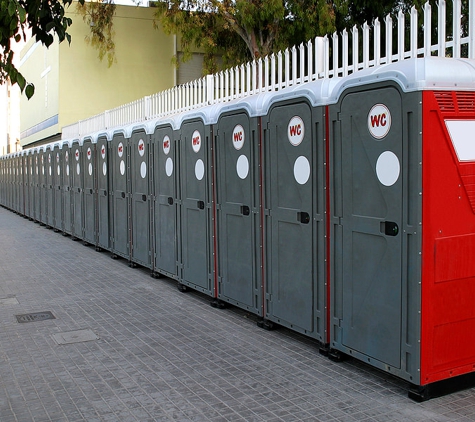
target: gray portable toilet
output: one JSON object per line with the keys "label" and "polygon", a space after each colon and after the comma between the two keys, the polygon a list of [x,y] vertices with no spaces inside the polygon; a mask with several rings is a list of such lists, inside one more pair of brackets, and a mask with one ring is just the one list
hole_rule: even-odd
{"label": "gray portable toilet", "polygon": [[[176,125],[175,138],[178,143],[178,157],[177,170],[179,174],[179,198],[180,202],[181,274],[180,283],[214,297],[215,293],[213,237],[213,221],[211,151],[212,133],[211,119],[213,107],[209,107],[178,117]],[[187,120],[181,121],[182,117]]]}
{"label": "gray portable toilet", "polygon": [[61,169],[62,203],[62,229],[64,234],[72,235],[72,226],[73,222],[72,217],[72,201],[71,174],[75,160],[73,159],[71,145],[69,141],[64,141],[62,144],[62,165]]}
{"label": "gray portable toilet", "polygon": [[39,199],[40,192],[39,187],[39,157],[38,148],[34,148],[32,151],[32,188],[33,192],[32,199],[32,219],[35,221],[39,221],[39,214],[40,210]]}
{"label": "gray portable toilet", "polygon": [[213,143],[215,176],[216,242],[217,298],[252,312],[263,317],[261,229],[260,152],[260,144],[259,105],[261,96],[254,96],[222,105],[217,111],[219,118],[213,127],[214,131]]}
{"label": "gray portable toilet", "polygon": [[46,148],[45,153],[45,185],[46,209],[46,213],[45,224],[50,227],[54,227],[54,184],[53,177],[54,179],[53,169],[54,165],[53,150],[53,145],[49,144]]}
{"label": "gray portable toilet", "polygon": [[84,241],[92,245],[96,245],[96,201],[97,197],[96,178],[96,140],[94,136],[90,135],[83,139],[82,170],[84,187],[83,204],[83,218],[84,230],[83,237]]}
{"label": "gray portable toilet", "polygon": [[268,111],[262,118],[263,152],[263,169],[264,255],[265,319],[287,327],[323,342],[326,337],[326,302],[325,207],[325,104],[329,81],[317,81],[283,90],[264,99],[268,103],[261,106]]}
{"label": "gray portable toilet", "polygon": [[180,239],[178,235],[179,229],[177,179],[177,145],[175,141],[175,134],[172,120],[163,120],[152,121],[150,130],[151,134],[150,147],[152,151],[153,172],[152,210],[153,216],[152,220],[153,258],[153,271],[157,276],[161,274],[179,280],[179,251]]}
{"label": "gray portable toilet", "polygon": [[21,153],[22,157],[22,162],[23,184],[23,210],[22,214],[26,217],[29,217],[29,177],[30,179],[28,164],[28,151],[24,149]]}
{"label": "gray portable toilet", "polygon": [[330,249],[331,287],[330,313],[331,317],[330,346],[337,354],[341,352],[406,380],[416,386],[409,394],[420,401],[428,398],[428,384],[474,371],[475,365],[475,339],[470,333],[475,329],[473,313],[475,270],[473,263],[475,228],[475,205],[473,194],[475,159],[473,136],[475,117],[475,61],[430,57],[411,59],[372,69],[363,70],[342,80],[332,93],[332,104],[329,108],[330,129],[330,219],[332,236]]}
{"label": "gray portable toilet", "polygon": [[53,186],[54,205],[53,214],[53,227],[55,231],[62,231],[63,211],[62,203],[63,199],[62,186],[62,143],[55,143],[53,147],[52,158]]}
{"label": "gray portable toilet", "polygon": [[130,219],[131,243],[130,247],[131,251],[131,262],[139,264],[148,268],[152,268],[151,219],[151,211],[150,188],[151,181],[150,150],[150,137],[146,132],[146,127],[140,124],[130,126],[131,135],[129,140],[130,150],[129,154],[130,162],[130,170],[129,174],[130,182]]}
{"label": "gray portable toilet", "polygon": [[42,225],[47,224],[47,202],[46,179],[46,146],[41,146],[38,151],[39,155],[39,191],[39,220]]}
{"label": "gray portable toilet", "polygon": [[33,219],[34,195],[34,162],[33,149],[25,149],[26,155],[26,170],[28,174],[27,194],[28,198],[28,206],[26,209],[26,215],[30,220]]}
{"label": "gray portable toilet", "polygon": [[70,165],[71,181],[71,198],[72,220],[72,234],[73,239],[83,239],[84,235],[83,205],[84,191],[83,171],[84,172],[82,156],[83,152],[82,140],[74,140],[71,145]]}
{"label": "gray portable toilet", "polygon": [[97,250],[110,250],[110,202],[111,198],[109,184],[110,171],[109,170],[110,143],[111,135],[107,133],[97,133],[96,154],[96,161],[97,165],[96,169],[97,179],[97,219],[96,238],[97,242],[96,247]]}
{"label": "gray portable toilet", "polygon": [[125,133],[125,129],[118,129],[113,131],[111,143],[111,148],[109,156],[110,186],[112,199],[110,203],[111,209],[111,245],[112,259],[119,256],[130,260],[130,223],[129,218],[130,214],[129,205],[129,150],[128,146],[129,140]]}
{"label": "gray portable toilet", "polygon": [[16,151],[12,156],[13,169],[12,186],[12,210],[16,212],[20,211],[19,210],[19,163],[18,154]]}

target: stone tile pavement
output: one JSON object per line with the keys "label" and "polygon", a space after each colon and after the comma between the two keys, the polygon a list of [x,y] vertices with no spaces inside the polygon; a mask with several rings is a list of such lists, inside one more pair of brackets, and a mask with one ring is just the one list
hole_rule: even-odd
{"label": "stone tile pavement", "polygon": [[[235,308],[220,310],[209,307],[209,298],[194,292],[180,293],[171,279],[151,279],[147,270],[129,268],[124,260],[114,261],[107,252],[98,252],[0,207],[0,422],[58,421],[269,421],[475,421],[475,387],[418,404],[407,398],[407,384],[353,360],[335,363],[318,354],[318,343],[285,329],[268,332],[257,327],[254,316]],[[50,310],[56,319],[18,323],[16,315]]]}

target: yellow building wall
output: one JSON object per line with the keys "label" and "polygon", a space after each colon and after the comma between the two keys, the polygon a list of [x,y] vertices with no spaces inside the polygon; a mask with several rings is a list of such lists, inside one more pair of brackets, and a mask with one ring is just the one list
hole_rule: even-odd
{"label": "yellow building wall", "polygon": [[[154,28],[153,19],[154,9],[131,6],[117,6],[114,21],[116,62],[109,68],[106,57],[101,63],[98,57],[98,51],[85,42],[85,37],[90,33],[89,28],[76,11],[76,5],[74,2],[65,12],[74,21],[69,30],[72,38],[71,46],[65,41],[59,45],[56,41],[47,49],[40,45],[33,47],[35,41],[31,40],[22,51],[22,62],[20,70],[29,82],[33,82],[35,86],[35,95],[28,101],[23,94],[21,101],[21,145],[25,146],[60,133],[62,127],[87,118],[107,110],[169,88],[175,85],[176,77],[176,70],[171,60],[176,50],[174,36],[165,35],[162,30]],[[32,133],[47,122],[53,122],[58,115],[58,123],[39,131]]]}
{"label": "yellow building wall", "polygon": [[114,21],[116,62],[109,68],[106,57],[102,62],[98,59],[98,52],[84,41],[85,36],[89,34],[89,28],[75,12],[75,6],[71,6],[69,13],[74,23],[70,31],[72,38],[71,48],[65,42],[60,45],[60,72],[59,123],[61,127],[100,113],[107,110],[169,88],[174,85],[176,69],[170,60],[175,53],[174,37],[166,35],[159,29],[153,27],[153,15],[155,9],[129,6],[117,6]]}
{"label": "yellow building wall", "polygon": [[49,121],[54,121],[59,111],[58,105],[59,91],[58,78],[59,80],[59,68],[58,64],[59,56],[59,47],[57,43],[53,43],[48,49],[35,42],[32,38],[22,51],[20,70],[29,83],[33,83],[35,87],[35,95],[28,101],[25,95],[21,95],[20,106],[20,128],[21,136],[20,143],[24,145],[24,139],[29,139],[29,143],[55,134],[61,131],[57,123],[52,125],[41,131],[36,131],[42,126],[47,126]]}

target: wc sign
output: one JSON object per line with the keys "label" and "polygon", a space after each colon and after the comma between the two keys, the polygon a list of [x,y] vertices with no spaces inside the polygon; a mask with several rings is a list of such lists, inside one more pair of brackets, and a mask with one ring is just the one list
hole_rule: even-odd
{"label": "wc sign", "polygon": [[391,125],[391,115],[389,109],[385,105],[381,104],[375,104],[371,109],[368,115],[368,123],[367,121],[369,131],[373,137],[377,139],[381,139],[385,137],[388,133],[390,129]]}
{"label": "wc sign", "polygon": [[240,125],[236,125],[233,131],[232,139],[233,141],[233,145],[236,150],[240,150],[243,147],[245,139],[244,128]]}
{"label": "wc sign", "polygon": [[294,146],[298,146],[302,141],[304,137],[305,129],[303,120],[298,116],[294,116],[289,122],[287,130],[287,134],[289,142]]}

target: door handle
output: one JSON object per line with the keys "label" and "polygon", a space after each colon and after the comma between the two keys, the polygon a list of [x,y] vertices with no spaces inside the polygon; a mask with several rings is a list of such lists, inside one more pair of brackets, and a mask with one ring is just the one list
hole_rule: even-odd
{"label": "door handle", "polygon": [[308,213],[306,212],[298,212],[297,215],[297,219],[300,223],[304,224],[308,224],[310,221],[310,217]]}
{"label": "door handle", "polygon": [[142,196],[142,201],[145,202],[146,202],[147,198],[147,197],[144,193]]}
{"label": "door handle", "polygon": [[122,191],[121,193],[121,197],[124,198],[125,198],[125,192]]}
{"label": "door handle", "polygon": [[198,209],[199,209],[203,210],[205,206],[204,205],[204,201],[200,201],[202,200],[198,201],[197,200],[197,205]]}
{"label": "door handle", "polygon": [[241,214],[245,216],[248,216],[250,214],[250,210],[249,206],[243,205],[241,207]]}
{"label": "door handle", "polygon": [[168,203],[169,205],[173,205],[174,202],[173,197],[168,197]]}
{"label": "door handle", "polygon": [[396,222],[386,221],[381,223],[381,227],[380,231],[386,235],[389,236],[397,236],[399,230],[398,226]]}

